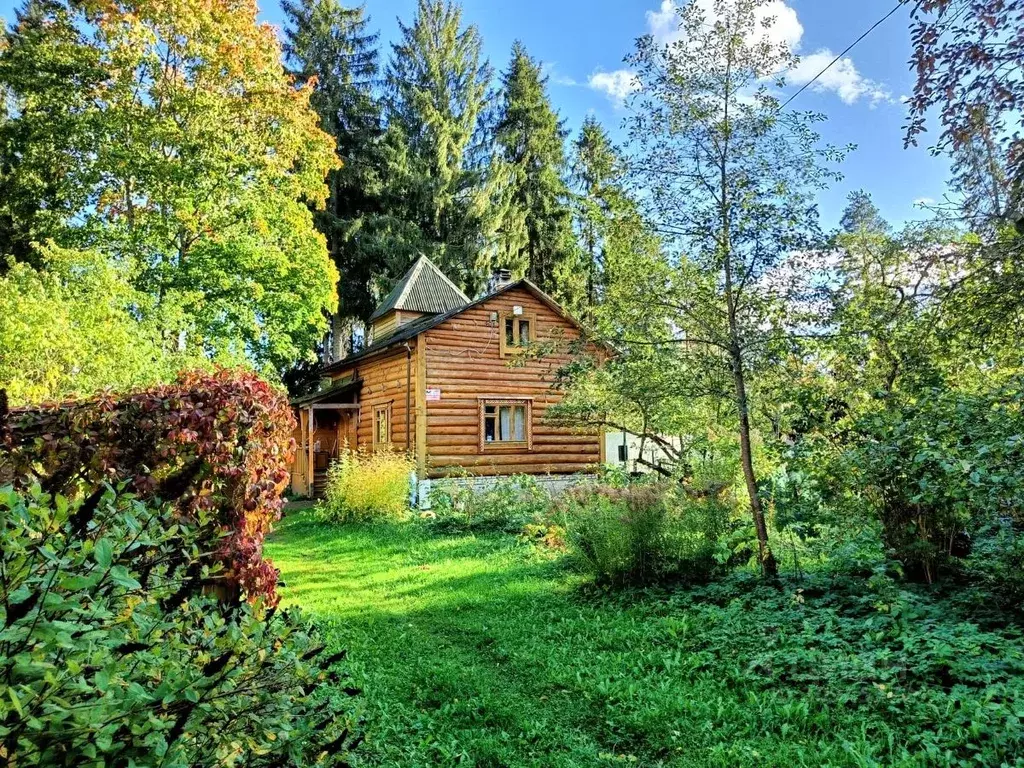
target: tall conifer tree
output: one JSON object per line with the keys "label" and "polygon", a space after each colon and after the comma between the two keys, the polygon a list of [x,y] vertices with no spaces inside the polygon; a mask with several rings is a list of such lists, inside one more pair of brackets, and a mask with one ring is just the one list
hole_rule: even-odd
{"label": "tall conifer tree", "polygon": [[382,133],[381,106],[372,93],[378,73],[377,34],[367,32],[368,20],[362,7],[346,8],[336,0],[285,0],[283,8],[287,22],[284,50],[293,74],[301,84],[316,79],[311,104],[322,118],[322,128],[336,139],[336,151],[343,165],[328,176],[330,195],[325,209],[316,213],[316,225],[325,236],[341,277],[338,288],[339,300],[323,355],[327,362],[352,351],[355,321],[364,320],[374,311],[373,276],[383,268],[379,236],[385,159],[380,140]]}
{"label": "tall conifer tree", "polygon": [[463,27],[461,6],[447,0],[419,0],[416,18],[410,26],[400,23],[400,41],[394,45],[387,73],[387,114],[390,128],[402,139],[394,148],[390,182],[394,216],[408,225],[405,232],[406,246],[391,269],[400,273],[419,249],[428,253],[445,273],[471,295],[482,287],[490,266],[496,219],[487,153],[486,110],[493,70],[483,56],[481,36],[475,26]]}
{"label": "tall conifer tree", "polygon": [[503,99],[496,134],[502,160],[507,164],[510,173],[508,181],[512,203],[503,223],[500,244],[500,258],[510,267],[525,272],[530,279],[542,288],[570,304],[576,303],[583,291],[579,250],[573,236],[569,189],[566,182],[567,170],[564,142],[567,134],[550,102],[539,63],[530,57],[519,41],[514,44],[508,69],[502,77]]}
{"label": "tall conifer tree", "polygon": [[[599,304],[605,280],[608,242],[616,214],[621,214],[628,201],[621,185],[624,173],[624,164],[618,151],[601,125],[592,115],[585,119],[579,135],[573,144],[573,179],[576,189],[576,224],[585,262],[586,285],[585,302],[589,309]],[[636,206],[627,206],[634,210]]]}

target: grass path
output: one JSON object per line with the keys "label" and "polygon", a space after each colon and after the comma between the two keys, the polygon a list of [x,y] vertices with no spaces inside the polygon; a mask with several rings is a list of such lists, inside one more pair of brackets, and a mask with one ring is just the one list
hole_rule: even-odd
{"label": "grass path", "polygon": [[773,590],[757,599],[734,594],[696,604],[685,596],[638,594],[603,598],[583,596],[573,575],[510,537],[433,537],[416,524],[338,527],[320,524],[303,512],[285,519],[266,551],[283,573],[285,604],[298,604],[314,616],[332,648],[347,648],[368,739],[357,758],[357,765],[398,766],[692,766],[936,765],[915,755],[915,722],[895,722],[877,682],[887,674],[862,647],[863,618],[845,618],[827,604],[812,610]]}

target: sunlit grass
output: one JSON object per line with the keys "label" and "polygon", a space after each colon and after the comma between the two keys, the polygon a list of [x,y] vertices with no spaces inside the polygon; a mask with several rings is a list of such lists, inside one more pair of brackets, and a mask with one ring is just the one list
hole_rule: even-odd
{"label": "sunlit grass", "polygon": [[[704,766],[941,765],[955,762],[924,755],[929,743],[961,745],[1007,735],[1007,711],[927,682],[896,687],[886,675],[933,647],[954,657],[978,654],[977,669],[1003,668],[1001,685],[1014,685],[1013,669],[1024,668],[1020,646],[994,636],[964,642],[964,649],[946,648],[969,627],[952,617],[907,640],[899,630],[872,641],[867,628],[879,629],[871,598],[797,595],[794,584],[774,590],[743,579],[701,592],[655,591],[602,595],[581,589],[581,578],[507,535],[436,537],[417,523],[350,526],[328,526],[303,513],[285,520],[266,548],[285,579],[284,605],[299,604],[319,623],[331,648],[348,648],[354,684],[364,689],[360,701],[367,739],[356,765],[401,766]],[[965,704],[976,705],[977,733],[954,722]]]}

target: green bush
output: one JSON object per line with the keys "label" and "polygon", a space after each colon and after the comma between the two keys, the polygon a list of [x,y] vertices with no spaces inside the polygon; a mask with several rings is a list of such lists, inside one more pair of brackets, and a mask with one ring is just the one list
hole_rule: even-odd
{"label": "green bush", "polygon": [[297,612],[276,612],[262,596],[250,602],[223,599],[224,567],[204,556],[223,535],[211,515],[199,511],[194,521],[185,522],[174,508],[108,488],[75,501],[41,492],[37,486],[19,492],[8,486],[0,490],[0,674],[6,686],[0,700],[0,754],[17,767],[73,765],[206,766],[220,765],[283,766],[343,764],[350,745],[345,697],[358,691],[331,685],[339,676],[326,670],[341,657],[321,659],[319,639]]}
{"label": "green bush", "polygon": [[648,583],[668,578],[692,581],[705,580],[716,571],[722,558],[719,543],[728,523],[729,508],[715,497],[691,498],[681,489],[664,485],[640,485],[620,489],[601,486],[584,487],[567,491],[559,501],[557,515],[566,530],[570,549],[581,566],[599,582],[615,585]]}
{"label": "green bush", "polygon": [[551,495],[534,477],[526,475],[516,475],[500,479],[488,488],[478,492],[456,478],[450,478],[434,482],[430,492],[431,508],[434,514],[433,526],[445,532],[468,531],[500,531],[508,533],[519,533],[527,523],[545,518],[551,505]]}
{"label": "green bush", "polygon": [[[879,524],[888,556],[898,561],[910,579],[932,582],[947,572],[959,570],[970,551],[972,539],[1005,517],[1017,516],[1024,505],[1024,395],[1015,380],[1010,385],[974,393],[937,389],[926,390],[902,402],[887,402],[853,422],[845,449],[837,450],[824,441],[796,458],[794,475],[802,478],[777,506],[791,516],[801,497],[808,508],[804,518],[828,516],[835,520],[867,517]],[[825,503],[823,514],[813,512],[818,497]]]}
{"label": "green bush", "polygon": [[1009,520],[1001,520],[979,530],[974,537],[972,550],[969,557],[964,560],[963,569],[966,576],[1002,607],[1019,612],[1024,608],[1024,538]]}
{"label": "green bush", "polygon": [[415,470],[415,464],[403,455],[392,451],[368,452],[364,450],[355,451],[345,448],[329,468],[325,499],[318,507],[320,518],[328,522],[343,523],[403,519],[409,513],[410,479]]}

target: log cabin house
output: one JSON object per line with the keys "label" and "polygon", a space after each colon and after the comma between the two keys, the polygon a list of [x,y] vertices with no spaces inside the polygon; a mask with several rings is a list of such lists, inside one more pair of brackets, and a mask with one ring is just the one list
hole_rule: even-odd
{"label": "log cabin house", "polygon": [[[528,280],[493,282],[490,293],[472,301],[426,257],[421,255],[372,315],[367,347],[323,368],[324,383],[317,393],[293,400],[298,423],[296,460],[292,472],[292,490],[298,495],[321,495],[328,465],[344,446],[367,450],[394,449],[414,457],[417,468],[416,488],[422,500],[432,479],[467,472],[480,485],[496,477],[522,473],[539,476],[555,490],[573,482],[574,476],[591,472],[604,460],[604,435],[547,421],[546,410],[564,396],[554,387],[558,368],[568,361],[568,344],[580,340],[584,330],[553,300]],[[531,349],[544,349],[545,355],[523,354]]]}

